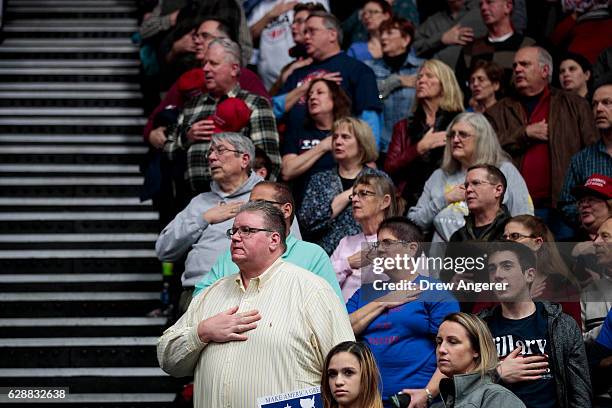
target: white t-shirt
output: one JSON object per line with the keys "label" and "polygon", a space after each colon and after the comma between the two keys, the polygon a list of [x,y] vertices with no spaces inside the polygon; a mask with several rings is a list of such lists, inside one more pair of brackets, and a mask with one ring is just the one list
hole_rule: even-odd
{"label": "white t-shirt", "polygon": [[[294,14],[293,10],[290,10],[269,23],[261,33],[259,45],[259,51],[256,63],[259,74],[263,81],[266,89],[270,89],[278,77],[282,68],[292,60],[288,53],[289,49],[295,45],[291,32],[291,24],[293,20]],[[267,14],[271,9],[284,0],[263,0],[253,10],[247,22],[248,26],[251,27]],[[314,2],[323,4],[327,11],[329,8],[328,0],[299,0],[300,3]]]}

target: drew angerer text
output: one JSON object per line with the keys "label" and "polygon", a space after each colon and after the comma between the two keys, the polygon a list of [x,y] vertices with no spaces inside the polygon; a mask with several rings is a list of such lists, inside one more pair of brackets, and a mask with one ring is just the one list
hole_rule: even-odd
{"label": "drew angerer text", "polygon": [[407,290],[412,291],[421,290],[419,291],[432,290],[440,291],[444,290],[449,291],[472,291],[478,293],[485,291],[503,291],[507,290],[507,283],[496,282],[498,283],[460,281],[456,283],[452,282],[447,283],[441,282],[433,282],[425,280],[421,280],[417,282],[405,280],[401,280],[396,282],[393,282],[378,280],[373,281],[373,288],[378,291],[391,291],[396,290],[403,291]]}

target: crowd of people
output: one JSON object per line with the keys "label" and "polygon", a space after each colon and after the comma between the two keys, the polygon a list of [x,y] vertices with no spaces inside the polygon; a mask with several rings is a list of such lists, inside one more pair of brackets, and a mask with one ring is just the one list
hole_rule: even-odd
{"label": "crowd of people", "polygon": [[[172,290],[176,322],[159,338],[159,365],[171,375],[192,377],[196,407],[263,407],[320,386],[316,401],[324,407],[571,407],[612,406],[612,194],[612,4],[607,0],[449,0],[445,1],[369,0],[353,4],[324,0],[161,0],[142,4],[140,33],[143,89],[149,118],[143,135],[149,149],[143,198],[152,198],[160,213],[161,231],[155,247],[159,260],[173,265]],[[468,257],[484,259],[480,267],[420,265],[416,260],[438,256],[452,261]],[[489,296],[457,289],[492,286]],[[407,258],[414,261],[403,266],[377,262]]]}

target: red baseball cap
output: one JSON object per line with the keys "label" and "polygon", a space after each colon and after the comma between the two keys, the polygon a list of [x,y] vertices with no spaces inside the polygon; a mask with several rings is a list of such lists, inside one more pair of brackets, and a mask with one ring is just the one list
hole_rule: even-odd
{"label": "red baseball cap", "polygon": [[583,186],[577,186],[572,190],[572,194],[578,199],[587,196],[594,196],[605,200],[612,199],[612,177],[599,174],[592,174],[587,180]]}
{"label": "red baseball cap", "polygon": [[218,104],[214,115],[208,117],[207,119],[213,120],[215,127],[213,133],[233,132],[238,132],[248,125],[252,111],[248,107],[244,101],[240,99],[231,97],[224,100]]}
{"label": "red baseball cap", "polygon": [[195,68],[182,74],[178,80],[177,87],[180,93],[185,96],[190,97],[198,96],[204,92],[204,73],[202,68]]}

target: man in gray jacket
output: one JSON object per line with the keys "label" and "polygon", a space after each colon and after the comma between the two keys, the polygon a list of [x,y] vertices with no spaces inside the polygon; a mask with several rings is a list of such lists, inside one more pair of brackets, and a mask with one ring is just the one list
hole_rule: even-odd
{"label": "man in gray jacket", "polygon": [[488,250],[488,270],[490,282],[503,285],[505,289],[494,293],[501,305],[480,313],[480,317],[486,322],[492,334],[501,362],[497,369],[501,384],[505,386],[521,399],[528,408],[591,408],[591,385],[585,349],[580,330],[573,318],[562,312],[560,304],[541,301],[533,302],[529,291],[535,275],[536,258],[530,248],[517,242],[502,242]]}
{"label": "man in gray jacket", "polygon": [[226,230],[232,226],[232,221],[242,204],[246,203],[253,187],[263,179],[250,170],[255,156],[255,147],[251,140],[237,133],[228,133],[213,134],[211,141],[211,146],[207,155],[212,178],[211,191],[199,194],[163,229],[156,243],[156,254],[161,261],[174,262],[181,259],[186,253],[185,270],[182,276],[183,291],[179,303],[179,313],[184,312],[190,303],[195,284],[207,274],[219,255],[229,248],[230,243],[225,234]]}

